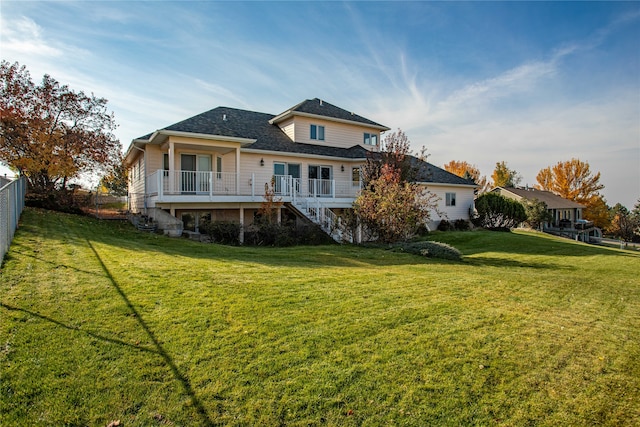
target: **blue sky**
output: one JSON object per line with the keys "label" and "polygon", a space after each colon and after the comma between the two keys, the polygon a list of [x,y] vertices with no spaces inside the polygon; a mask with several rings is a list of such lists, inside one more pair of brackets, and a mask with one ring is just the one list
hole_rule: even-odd
{"label": "blue sky", "polygon": [[116,134],[126,149],[132,139],[217,106],[227,106],[277,114],[303,100],[316,97],[406,133],[416,151],[426,146],[432,163],[442,166],[451,160],[467,160],[489,177],[497,161],[504,161],[523,176],[522,184],[533,185],[538,170],[575,157],[590,164],[592,171],[600,171],[608,204],[620,202],[631,208],[640,197],[640,2],[216,2],[122,1],[18,2],[0,1],[0,50],[2,59],[26,65],[36,82],[47,72],[63,84],[107,98],[119,125]]}

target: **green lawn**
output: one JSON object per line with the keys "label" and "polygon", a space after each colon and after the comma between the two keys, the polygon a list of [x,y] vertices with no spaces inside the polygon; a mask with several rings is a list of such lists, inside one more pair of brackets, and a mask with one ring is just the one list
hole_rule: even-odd
{"label": "green lawn", "polygon": [[138,232],[128,225],[27,209],[0,274],[0,426],[104,426],[117,419],[125,426],[270,425],[408,425],[536,425],[611,426],[640,425],[640,253],[591,246],[532,233],[467,232],[434,234],[430,238],[456,246],[465,255],[464,262],[432,260],[388,250],[342,246],[279,248],[252,248],[209,245]]}

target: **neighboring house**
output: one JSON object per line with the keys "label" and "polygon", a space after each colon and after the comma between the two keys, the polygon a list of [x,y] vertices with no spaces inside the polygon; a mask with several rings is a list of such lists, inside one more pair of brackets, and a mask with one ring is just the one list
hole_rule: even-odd
{"label": "neighboring house", "polygon": [[[125,156],[129,172],[130,211],[144,213],[156,219],[160,228],[171,234],[180,234],[184,230],[197,231],[202,220],[225,220],[247,225],[252,223],[264,199],[265,185],[272,185],[277,197],[284,203],[278,217],[286,213],[305,217],[324,226],[335,219],[335,213],[351,207],[360,189],[360,169],[366,160],[369,151],[380,151],[381,134],[390,128],[316,98],[304,101],[278,115],[221,107],[200,114],[133,140]],[[447,213],[448,219],[469,218],[469,209],[473,202],[474,184],[424,162],[420,179],[429,189],[442,197],[441,211]]]}
{"label": "neighboring house", "polygon": [[522,202],[525,200],[530,201],[536,200],[545,203],[548,211],[553,219],[551,221],[544,224],[544,228],[575,228],[576,221],[582,219],[582,211],[584,206],[571,200],[565,199],[551,192],[528,187],[498,187],[492,190],[506,197]]}
{"label": "neighboring house", "polygon": [[587,242],[591,240],[602,238],[602,233],[600,229],[593,226],[592,222],[583,219],[583,212],[584,206],[576,202],[561,197],[551,192],[527,187],[523,188],[504,187],[496,187],[493,191],[510,198],[517,200],[521,202],[525,200],[532,201],[537,200],[546,204],[548,212],[551,214],[552,220],[543,224],[543,231],[566,236]]}

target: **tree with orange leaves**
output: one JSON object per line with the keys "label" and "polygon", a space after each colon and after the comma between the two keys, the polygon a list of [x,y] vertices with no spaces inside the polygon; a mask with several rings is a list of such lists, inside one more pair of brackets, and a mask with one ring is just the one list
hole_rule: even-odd
{"label": "tree with orange leaves", "polygon": [[562,161],[553,166],[540,170],[536,177],[537,183],[536,188],[554,193],[568,200],[572,200],[585,206],[584,217],[592,221],[601,228],[607,227],[609,223],[607,212],[606,203],[599,192],[605,187],[599,182],[600,172],[592,174],[589,164],[573,157],[570,161]]}
{"label": "tree with orange leaves", "polygon": [[450,162],[444,165],[444,169],[449,172],[461,177],[473,180],[478,186],[478,193],[483,193],[489,190],[489,185],[486,176],[482,176],[479,169],[474,165],[472,165],[465,161],[461,161],[451,160]]}
{"label": "tree with orange leaves", "polygon": [[96,172],[118,162],[121,146],[112,133],[116,126],[113,115],[106,111],[107,100],[71,90],[68,86],[60,84],[47,74],[40,85],[35,85],[25,67],[17,63],[12,64],[3,60],[0,64],[0,159],[28,179],[30,192],[46,196],[65,190],[69,180],[84,172]]}
{"label": "tree with orange leaves", "polygon": [[574,158],[570,160],[558,162],[555,166],[546,168],[541,170],[536,177],[538,184],[536,188],[552,192],[566,199],[575,201],[579,203],[584,203],[593,196],[599,194],[599,191],[605,187],[599,183],[600,175],[599,171],[594,176],[590,170],[589,163]]}

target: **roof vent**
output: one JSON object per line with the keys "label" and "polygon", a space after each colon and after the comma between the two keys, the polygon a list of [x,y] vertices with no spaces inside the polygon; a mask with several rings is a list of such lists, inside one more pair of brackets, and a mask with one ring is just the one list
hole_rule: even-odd
{"label": "roof vent", "polygon": [[318,105],[323,106],[323,102],[320,98],[319,103],[320,104]]}
{"label": "roof vent", "polygon": [[225,114],[224,113],[222,117],[223,121],[226,121],[227,119],[227,115]]}

